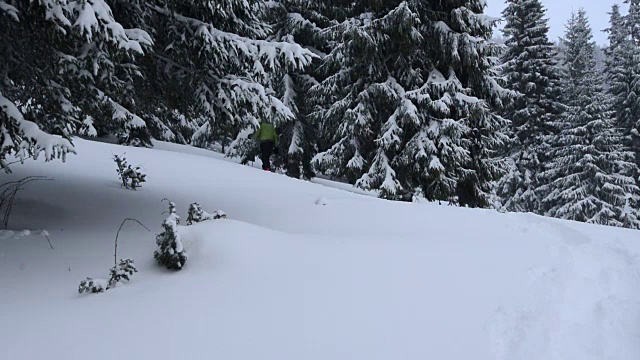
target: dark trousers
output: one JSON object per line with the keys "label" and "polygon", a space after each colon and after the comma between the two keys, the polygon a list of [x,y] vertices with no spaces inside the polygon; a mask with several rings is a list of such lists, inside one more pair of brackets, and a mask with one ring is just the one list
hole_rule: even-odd
{"label": "dark trousers", "polygon": [[262,167],[263,170],[269,170],[271,169],[270,158],[274,150],[275,144],[273,141],[262,141],[260,144]]}

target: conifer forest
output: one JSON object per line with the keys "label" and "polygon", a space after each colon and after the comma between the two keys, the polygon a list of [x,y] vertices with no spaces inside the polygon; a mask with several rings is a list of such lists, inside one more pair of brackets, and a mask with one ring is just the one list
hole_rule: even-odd
{"label": "conifer forest", "polygon": [[56,160],[50,166],[60,166],[66,157],[75,156],[74,137],[109,138],[127,146],[152,147],[153,139],[217,151],[247,163],[259,156],[258,144],[249,137],[264,118],[274,124],[280,137],[279,154],[274,160],[278,171],[297,179],[323,177],[348,183],[389,200],[412,201],[418,198],[453,206],[496,209],[505,212],[528,212],[562,219],[640,229],[640,0],[625,0],[624,12],[618,4],[609,11],[608,44],[601,50],[594,40],[588,14],[580,8],[571,14],[561,41],[550,40],[547,11],[540,0],[508,0],[500,19],[485,15],[486,0],[26,0],[0,0],[0,168],[7,172],[20,165],[13,158]]}

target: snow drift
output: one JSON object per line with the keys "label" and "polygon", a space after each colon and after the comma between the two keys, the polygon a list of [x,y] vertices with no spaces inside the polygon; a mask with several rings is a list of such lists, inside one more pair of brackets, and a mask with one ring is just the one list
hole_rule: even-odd
{"label": "snow drift", "polygon": [[[640,285],[638,232],[544,218],[528,214],[510,214],[427,204],[394,203],[337,189],[288,178],[198,154],[121,147],[75,139],[78,154],[59,167],[35,161],[14,169],[15,176],[45,175],[55,179],[22,192],[11,219],[15,233],[0,234],[0,337],[6,359],[151,359],[439,359],[636,359],[640,358]],[[159,232],[166,204],[160,202],[165,196],[176,203],[179,215],[185,220],[189,203],[197,202],[206,210],[224,209],[229,218],[180,227],[181,236],[190,258],[181,272],[168,272],[153,261],[154,234]],[[80,280],[107,271],[113,264],[113,238],[124,217],[135,217],[155,232],[128,225],[120,234],[119,257],[133,257],[140,272],[127,284],[98,295],[80,296],[75,291]],[[140,164],[148,175],[145,186],[134,192],[120,187],[111,156],[125,152],[132,166]],[[39,234],[46,229],[55,249]]]}

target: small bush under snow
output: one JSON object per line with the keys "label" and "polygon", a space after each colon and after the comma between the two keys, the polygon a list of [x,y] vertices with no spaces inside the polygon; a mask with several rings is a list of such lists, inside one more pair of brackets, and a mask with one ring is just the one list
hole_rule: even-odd
{"label": "small bush under snow", "polygon": [[189,206],[188,217],[186,222],[188,226],[192,224],[210,220],[222,219],[226,218],[226,214],[220,210],[215,211],[213,214],[209,214],[208,212],[204,211],[198,203],[193,203]]}
{"label": "small bush under snow", "polygon": [[124,156],[114,155],[113,159],[117,166],[117,172],[122,182],[122,186],[128,189],[135,190],[140,187],[142,183],[146,182],[146,174],[142,170],[140,166],[135,167],[135,168],[128,164],[127,160]]}
{"label": "small bush under snow", "polygon": [[137,270],[132,259],[121,259],[118,265],[111,268],[108,280],[102,279],[95,279],[88,277],[80,283],[78,290],[79,294],[86,293],[101,293],[114,287],[125,280],[130,281],[131,277]]}
{"label": "small bush under snow", "polygon": [[120,283],[124,280],[129,281],[134,272],[138,272],[137,268],[136,268],[132,259],[121,259],[119,264],[113,267],[110,271],[110,275],[108,283],[108,288],[115,287],[119,283]]}
{"label": "small bush under snow", "polygon": [[107,280],[101,279],[95,279],[88,277],[80,283],[78,290],[80,294],[87,292],[88,293],[101,293],[108,289],[108,284]]}

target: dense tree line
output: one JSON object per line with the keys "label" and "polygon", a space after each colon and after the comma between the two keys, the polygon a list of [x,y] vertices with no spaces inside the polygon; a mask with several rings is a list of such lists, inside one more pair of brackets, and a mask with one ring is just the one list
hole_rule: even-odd
{"label": "dense tree line", "polygon": [[640,1],[631,0],[629,14],[623,16],[617,4],[611,10],[611,27],[607,29],[610,44],[605,53],[604,74],[597,64],[597,51],[586,12],[581,9],[572,15],[566,27],[566,34],[557,48],[548,41],[548,28],[544,8],[539,0],[508,0],[504,15],[506,21],[505,34],[507,48],[503,58],[507,87],[518,92],[516,100],[507,107],[506,117],[513,120],[513,129],[517,142],[511,148],[507,175],[497,183],[496,192],[500,206],[507,211],[533,212],[544,215],[593,223],[637,228],[639,195],[638,180],[637,122],[635,109],[639,104],[635,86],[640,78],[636,61],[640,43],[634,39],[634,30],[640,26]]}
{"label": "dense tree line", "polygon": [[629,13],[622,15],[619,6],[613,6],[603,72],[597,62],[598,55],[586,13],[580,10],[570,18],[560,47],[549,40],[545,9],[539,0],[506,0],[502,44],[491,41],[497,20],[484,15],[484,0],[427,1],[259,0],[78,0],[0,1],[0,73],[0,165],[6,170],[8,156],[34,157],[43,151],[48,160],[73,151],[72,136],[116,136],[121,144],[152,147],[152,138],[218,150],[247,162],[254,159],[259,149],[249,137],[261,119],[269,118],[279,129],[282,150],[275,164],[294,178],[310,178],[320,173],[376,192],[385,199],[410,200],[417,197],[471,207],[495,207],[506,211],[527,212],[601,224],[638,227],[640,140],[640,0],[629,0]]}

